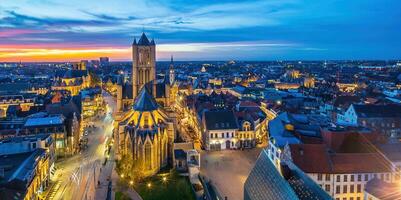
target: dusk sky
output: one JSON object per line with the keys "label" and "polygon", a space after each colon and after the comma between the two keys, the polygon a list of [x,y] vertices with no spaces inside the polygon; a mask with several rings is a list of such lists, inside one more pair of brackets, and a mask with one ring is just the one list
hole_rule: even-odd
{"label": "dusk sky", "polygon": [[112,61],[122,60],[127,61],[131,60],[130,47],[134,37],[139,37],[144,29],[149,38],[154,38],[157,45],[157,60],[167,60],[172,53],[176,60],[223,60],[234,59],[239,60],[318,59],[401,59],[401,1],[395,0],[262,0],[237,1],[231,0],[147,0],[0,0],[0,61],[74,61],[84,59],[97,59],[101,56],[109,56]]}

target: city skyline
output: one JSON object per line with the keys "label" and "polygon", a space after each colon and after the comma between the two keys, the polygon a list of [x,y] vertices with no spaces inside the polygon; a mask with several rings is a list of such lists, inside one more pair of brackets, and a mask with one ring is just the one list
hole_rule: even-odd
{"label": "city skyline", "polygon": [[168,60],[172,53],[176,60],[284,60],[299,59],[303,60],[326,59],[400,59],[401,33],[400,23],[401,11],[392,8],[399,7],[401,3],[391,0],[379,4],[375,1],[312,1],[304,2],[291,0],[285,1],[194,1],[189,5],[184,1],[170,1],[166,0],[150,2],[138,1],[128,5],[125,1],[102,1],[98,2],[88,1],[83,2],[71,1],[62,3],[51,0],[32,1],[26,0],[17,2],[5,0],[0,7],[0,62],[61,61],[78,61],[82,59],[96,59],[102,56],[106,56],[115,61],[131,61],[130,46],[135,36],[138,38],[144,30],[150,38],[157,40],[157,60]]}

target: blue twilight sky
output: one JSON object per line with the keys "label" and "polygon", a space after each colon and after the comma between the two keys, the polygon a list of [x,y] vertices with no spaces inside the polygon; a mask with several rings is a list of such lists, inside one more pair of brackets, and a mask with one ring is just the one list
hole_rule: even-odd
{"label": "blue twilight sky", "polygon": [[134,37],[138,37],[144,29],[148,36],[156,40],[159,60],[166,60],[173,53],[177,60],[224,60],[231,59],[254,60],[300,59],[401,59],[401,0],[246,0],[242,1],[228,0],[63,0],[0,0],[0,61],[10,61],[19,59],[36,61],[45,55],[51,55],[53,60],[65,60],[67,54],[76,59],[80,59],[79,55],[73,55],[74,51],[89,57],[82,57],[82,59],[104,55],[110,56],[112,60],[130,60],[129,47]]}

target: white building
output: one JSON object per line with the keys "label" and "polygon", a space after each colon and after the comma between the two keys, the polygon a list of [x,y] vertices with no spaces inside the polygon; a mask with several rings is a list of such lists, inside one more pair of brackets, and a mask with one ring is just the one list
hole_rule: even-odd
{"label": "white building", "polygon": [[237,148],[238,142],[236,133],[238,130],[238,124],[234,114],[232,111],[221,110],[217,111],[204,111],[202,118],[203,132],[202,136],[204,147],[205,145],[206,150],[221,150],[228,149]]}
{"label": "white building", "polygon": [[324,144],[293,144],[285,146],[283,160],[294,163],[336,200],[364,200],[364,190],[367,183],[373,178],[377,178],[387,182],[392,182],[399,181],[399,177],[396,174],[394,165],[378,152],[366,153],[335,153]]}

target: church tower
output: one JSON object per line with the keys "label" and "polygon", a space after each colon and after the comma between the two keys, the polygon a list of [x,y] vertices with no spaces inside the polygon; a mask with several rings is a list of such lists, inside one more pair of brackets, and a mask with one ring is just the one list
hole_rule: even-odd
{"label": "church tower", "polygon": [[171,61],[169,67],[169,77],[170,85],[172,85],[174,83],[175,79],[175,73],[174,69],[173,56],[171,56]]}
{"label": "church tower", "polygon": [[133,89],[132,98],[135,99],[142,87],[145,86],[149,88],[147,89],[151,92],[154,97],[156,93],[156,57],[155,44],[154,40],[149,41],[145,33],[142,33],[141,37],[137,43],[136,38],[132,45],[132,56],[133,60],[132,73],[132,87]]}

